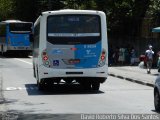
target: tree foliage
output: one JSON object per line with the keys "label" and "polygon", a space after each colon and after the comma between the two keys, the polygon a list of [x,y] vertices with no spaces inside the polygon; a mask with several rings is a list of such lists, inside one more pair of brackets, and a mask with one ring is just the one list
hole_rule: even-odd
{"label": "tree foliage", "polygon": [[45,11],[63,9],[83,9],[100,10],[104,11],[106,13],[108,26],[108,30],[112,32],[117,31],[122,31],[119,33],[124,35],[126,34],[131,35],[135,35],[137,30],[137,27],[142,23],[142,19],[145,17],[149,17],[157,19],[160,21],[160,1],[158,0],[0,0],[0,20],[11,19],[11,18],[29,21],[33,21],[34,22],[41,12]]}
{"label": "tree foliage", "polygon": [[15,6],[14,11],[15,11],[15,15],[14,18],[16,19],[28,21],[32,21],[32,20],[34,17],[36,12],[35,9],[35,0],[14,0],[13,6],[14,5]]}
{"label": "tree foliage", "polygon": [[13,12],[14,14],[13,10],[14,12],[13,0],[0,0],[0,20],[5,20],[6,19],[14,17],[13,16]]}
{"label": "tree foliage", "polygon": [[151,0],[151,2],[149,6],[149,9],[147,11],[147,15],[153,18],[154,20],[159,22],[160,24],[160,1],[158,0]]}

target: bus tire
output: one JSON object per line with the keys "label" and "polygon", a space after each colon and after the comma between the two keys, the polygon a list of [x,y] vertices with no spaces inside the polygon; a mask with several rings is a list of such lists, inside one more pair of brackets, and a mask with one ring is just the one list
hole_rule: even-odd
{"label": "bus tire", "polygon": [[36,76],[35,67],[33,65],[33,75],[36,79]]}
{"label": "bus tire", "polygon": [[82,82],[83,90],[86,91],[90,91],[91,89],[91,82],[89,81],[84,81],[86,82]]}
{"label": "bus tire", "polygon": [[1,45],[1,55],[3,55],[3,45]]}
{"label": "bus tire", "polygon": [[38,90],[40,90],[40,91],[44,89],[44,81],[43,80],[39,80],[38,69],[37,70],[37,82]]}
{"label": "bus tire", "polygon": [[38,91],[39,90],[41,90],[39,91],[44,90],[44,81],[40,80],[37,80]]}
{"label": "bus tire", "polygon": [[157,89],[155,89],[154,94],[154,102],[155,110],[158,112],[160,112],[160,97],[159,93]]}
{"label": "bus tire", "polygon": [[99,91],[100,86],[100,82],[96,81],[93,81],[92,84],[92,90],[97,91]]}

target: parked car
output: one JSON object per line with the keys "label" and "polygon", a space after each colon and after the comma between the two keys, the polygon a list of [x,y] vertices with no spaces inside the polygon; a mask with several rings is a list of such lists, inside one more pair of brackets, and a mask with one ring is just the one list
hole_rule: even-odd
{"label": "parked car", "polygon": [[160,112],[160,74],[156,79],[154,87],[154,102],[155,110],[159,112]]}

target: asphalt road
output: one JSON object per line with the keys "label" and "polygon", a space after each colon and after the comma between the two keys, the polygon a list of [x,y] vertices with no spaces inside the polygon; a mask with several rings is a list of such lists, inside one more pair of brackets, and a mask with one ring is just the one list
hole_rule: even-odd
{"label": "asphalt road", "polygon": [[[107,81],[103,84],[101,84],[100,91],[95,93],[94,91],[88,92],[83,92],[79,85],[66,85],[54,86],[54,88],[49,88],[42,92],[37,90],[36,81],[33,76],[32,65],[32,58],[10,58],[0,57],[0,79],[2,87],[2,91],[1,100],[4,100],[2,105],[0,103],[0,109],[1,113],[8,113],[16,115],[24,116],[29,119],[29,117],[33,119],[34,115],[43,117],[46,119],[47,115],[51,120],[53,116],[55,117],[64,116],[62,117],[67,118],[64,114],[78,114],[83,113],[87,114],[94,113],[98,114],[102,113],[111,114],[128,114],[126,113],[133,114],[139,114],[144,113],[151,114],[155,114],[153,100],[153,88],[147,86],[141,85],[120,79],[109,76]],[[58,114],[56,116],[52,114]]]}

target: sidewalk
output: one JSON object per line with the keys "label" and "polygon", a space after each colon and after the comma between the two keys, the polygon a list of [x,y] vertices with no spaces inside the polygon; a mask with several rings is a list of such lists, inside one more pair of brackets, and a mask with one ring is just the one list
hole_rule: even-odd
{"label": "sidewalk", "polygon": [[157,69],[153,69],[151,70],[151,74],[147,74],[147,70],[145,69],[140,68],[137,66],[110,66],[108,70],[109,76],[117,77],[123,79],[133,82],[134,82],[145,85],[153,87],[155,82],[156,78],[159,74]]}

